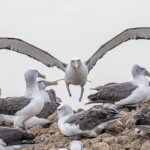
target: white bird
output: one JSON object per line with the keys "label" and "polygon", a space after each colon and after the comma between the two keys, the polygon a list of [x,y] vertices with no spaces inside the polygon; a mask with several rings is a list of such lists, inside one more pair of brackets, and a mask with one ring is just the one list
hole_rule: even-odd
{"label": "white bird", "polygon": [[92,94],[88,96],[88,97],[90,101],[88,104],[95,103],[114,103],[118,105],[128,105],[135,104],[135,105],[141,102],[141,101],[149,99],[150,95],[150,91],[149,82],[146,76],[150,77],[150,72],[145,68],[137,64],[132,67],[132,71],[133,81],[130,82],[116,83],[109,84],[95,88],[93,89],[99,90],[94,94]]}
{"label": "white bird", "polygon": [[83,150],[83,144],[79,141],[72,141],[70,144],[70,150]]}
{"label": "white bird", "polygon": [[[15,97],[1,98],[0,101],[0,121],[8,121],[9,119],[7,119],[12,117],[8,117],[7,115],[15,115],[16,112],[22,109],[29,104],[32,98],[32,92],[35,92],[32,90],[31,92],[32,86],[33,88],[32,84],[28,83],[26,83],[26,91],[24,96],[19,97]],[[52,82],[47,82],[49,81],[41,80],[43,81],[38,81],[38,87],[40,88],[40,92],[41,92],[45,102],[43,110],[36,116],[43,118],[47,118],[48,116],[53,114],[56,110],[58,106],[61,101],[61,99],[57,97],[55,91],[53,89],[49,90],[45,90],[46,87],[52,85]],[[26,75],[26,78],[28,78],[28,75]],[[10,122],[12,122],[12,120],[10,119]],[[28,71],[30,71],[29,69]],[[27,80],[26,82],[28,82]],[[6,114],[6,118],[5,116]]]}
{"label": "white bird", "polygon": [[46,77],[42,75],[36,70],[30,70],[25,73],[25,79],[27,84],[30,84],[30,91],[27,93],[31,93],[31,96],[30,96],[32,99],[29,104],[22,109],[15,113],[16,117],[14,123],[14,127],[16,128],[20,128],[25,127],[25,121],[40,113],[44,106],[44,99],[38,87],[37,80],[36,82],[37,77],[41,77],[45,78]]}
{"label": "white bird", "polygon": [[52,82],[44,80],[40,80],[39,82],[38,80],[38,86],[40,91],[44,98],[44,101],[47,102],[53,102],[56,100],[53,100],[54,96],[56,99],[57,104],[58,103],[62,102],[61,101],[61,99],[57,97],[56,96],[55,91],[53,90],[47,90],[45,89],[49,86],[56,85],[58,85],[58,81],[54,81]]}
{"label": "white bird", "polygon": [[57,108],[59,120],[58,119],[58,124],[59,128],[64,135],[67,136],[80,136],[96,137],[97,135],[96,131],[97,131],[98,127],[100,129],[102,129],[107,126],[107,124],[117,119],[118,119],[118,114],[116,110],[111,109],[103,108],[100,106],[95,106],[89,109],[89,110],[74,114],[72,109],[70,105],[66,104],[62,104]]}
{"label": "white bird", "polygon": [[[72,141],[69,145],[69,150],[83,150],[83,144],[79,141]],[[58,150],[68,150],[65,148],[61,148]]]}
{"label": "white bird", "polygon": [[70,97],[71,93],[69,87],[70,84],[77,85],[81,86],[81,92],[80,96],[79,101],[81,101],[83,94],[84,90],[84,86],[86,83],[88,74],[94,66],[99,59],[103,57],[106,53],[122,43],[127,41],[130,40],[144,39],[149,40],[150,38],[150,28],[148,27],[140,27],[138,28],[131,28],[124,31],[101,46],[87,61],[83,62],[78,58],[71,59],[70,63],[68,64],[62,62],[57,59],[48,53],[26,42],[19,39],[13,38],[0,38],[0,49],[6,49],[18,52],[26,55],[39,61],[40,61],[47,66],[50,67],[56,66],[60,69],[65,72],[65,82]]}
{"label": "white bird", "polygon": [[115,104],[120,106],[125,105],[131,105],[138,104],[144,101],[150,100],[150,91],[149,80],[144,76],[146,75],[150,77],[150,74],[145,68],[138,65],[135,65],[132,70],[132,74],[134,78],[133,84],[134,84],[138,87],[134,90],[133,90],[131,94],[127,97],[117,102],[115,102]]}

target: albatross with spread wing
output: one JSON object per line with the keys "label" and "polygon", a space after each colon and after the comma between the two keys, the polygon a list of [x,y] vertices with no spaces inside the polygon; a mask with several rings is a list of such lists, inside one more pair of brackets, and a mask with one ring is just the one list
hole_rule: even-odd
{"label": "albatross with spread wing", "polygon": [[72,59],[71,60],[69,64],[64,63],[54,57],[48,53],[26,42],[19,39],[13,38],[0,38],[0,49],[6,49],[18,52],[24,54],[37,60],[49,67],[51,67],[55,66],[65,72],[65,82],[70,97],[71,93],[69,87],[70,84],[76,85],[80,85],[81,87],[81,92],[80,96],[79,101],[81,101],[83,94],[84,90],[84,86],[86,83],[88,74],[99,59],[103,57],[107,52],[124,42],[134,39],[136,40],[139,39],[143,39],[150,40],[150,27],[142,27],[138,28],[131,28],[124,31],[101,46],[87,61],[83,62],[78,58]]}

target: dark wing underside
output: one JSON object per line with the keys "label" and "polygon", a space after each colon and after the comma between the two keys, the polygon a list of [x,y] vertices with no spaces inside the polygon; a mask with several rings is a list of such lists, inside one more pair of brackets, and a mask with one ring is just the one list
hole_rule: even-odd
{"label": "dark wing underside", "polygon": [[5,49],[15,51],[15,52],[24,54],[34,59],[36,59],[36,60],[41,62],[47,66],[50,67],[56,66],[57,67],[63,71],[65,71],[65,69],[67,65],[68,64],[63,63],[51,55],[47,52],[40,49],[22,40],[14,38],[0,38],[0,49]]}
{"label": "dark wing underside", "polygon": [[[24,97],[14,97],[12,98],[0,99],[0,114],[13,115],[15,115],[15,113],[23,108],[30,103],[31,99]],[[53,114],[56,110],[59,104],[58,104],[54,102],[47,102],[44,104],[44,108],[42,110],[37,116],[41,118],[47,118],[48,116]]]}
{"label": "dark wing underside", "polygon": [[75,114],[67,120],[66,119],[66,123],[72,124],[79,125],[80,129],[83,130],[90,130],[94,128],[98,125],[102,123],[104,123],[111,120],[113,120],[117,117],[114,115],[118,114],[115,110],[111,109],[102,108],[101,106],[95,106],[90,109],[86,111],[76,114]]}
{"label": "dark wing underside", "polygon": [[19,130],[17,129],[5,127],[0,127],[0,139],[1,139],[8,145],[20,144],[24,141],[30,141],[34,139],[35,138],[34,135],[31,134],[24,131]]}
{"label": "dark wing underside", "polygon": [[136,40],[141,39],[150,40],[150,27],[140,27],[138,28],[131,28],[124,31],[120,33],[120,34],[113,38],[109,41],[102,45],[85,63],[85,64],[89,66],[88,67],[89,73],[90,71],[99,59],[103,57],[106,53],[116,47],[124,42],[128,41],[129,40],[134,40],[132,39]]}
{"label": "dark wing underside", "polygon": [[123,83],[113,84],[106,86],[101,86],[101,87],[97,93],[89,95],[88,98],[91,101],[88,103],[113,103],[125,98],[132,94],[132,92],[138,87],[135,85],[131,83],[133,82],[125,82]]}

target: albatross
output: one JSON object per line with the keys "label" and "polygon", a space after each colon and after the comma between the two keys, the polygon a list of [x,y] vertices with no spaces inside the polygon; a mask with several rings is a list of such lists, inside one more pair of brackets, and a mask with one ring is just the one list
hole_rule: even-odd
{"label": "albatross", "polygon": [[6,127],[0,127],[0,139],[8,145],[21,144],[23,144],[24,141],[24,144],[27,143],[29,144],[30,142],[33,143],[33,141],[35,137],[35,136],[31,134],[24,131],[19,130],[17,129]]}
{"label": "albatross", "polygon": [[32,93],[31,96],[31,100],[29,104],[20,110],[15,113],[16,117],[14,121],[14,127],[16,128],[20,128],[25,127],[25,121],[40,113],[44,106],[44,99],[41,93],[40,92],[39,87],[38,89],[37,78],[40,77],[45,78],[45,76],[40,74],[37,70],[30,70],[25,73],[25,76],[26,84],[30,84],[30,92]]}
{"label": "albatross", "polygon": [[88,97],[90,101],[88,104],[95,103],[114,103],[117,105],[135,105],[145,100],[149,100],[150,96],[150,91],[149,82],[146,76],[150,77],[150,73],[147,69],[142,66],[136,64],[132,67],[132,71],[133,81],[131,82],[116,83],[108,84],[104,86],[100,86],[94,89],[99,90],[94,94],[92,94],[88,96]]}
{"label": "albatross", "polygon": [[[15,97],[1,98],[0,101],[0,121],[5,121],[5,115],[9,115],[15,115],[16,112],[22,109],[29,104],[32,99],[33,90],[30,89],[32,89],[32,85],[29,81],[29,84],[27,79],[26,82],[26,91],[24,96],[19,97]],[[44,107],[40,113],[37,116],[41,118],[47,118],[48,116],[53,114],[53,112],[55,112],[61,101],[61,99],[57,97],[55,91],[53,89],[47,90],[45,90],[46,87],[52,85],[57,84],[57,82],[56,81],[52,82],[47,81],[43,80],[39,80],[41,81],[38,81],[38,85],[40,92],[41,92],[45,102]],[[28,74],[26,74],[26,78],[28,78]],[[9,117],[7,116],[6,119],[7,121]],[[29,72],[33,70],[28,70]],[[9,119],[11,120],[13,119]]]}
{"label": "albatross", "polygon": [[140,129],[146,133],[150,133],[150,107],[146,106],[144,107],[134,114],[133,121],[134,119],[134,123],[135,125],[133,126],[137,128]]}
{"label": "albatross", "polygon": [[74,114],[74,113],[70,105],[66,104],[62,104],[57,108],[59,120],[58,121],[58,125],[61,132],[66,136],[79,136],[96,137],[97,135],[96,131],[98,130],[96,129],[102,129],[107,126],[107,124],[119,118],[118,113],[116,110],[111,109],[103,108],[100,106],[95,106],[89,109],[89,110]]}
{"label": "albatross", "polygon": [[[39,82],[38,80],[38,86],[40,91],[44,98],[44,101],[47,102],[54,102],[61,103],[62,102],[60,98],[55,96],[57,95],[56,94],[54,90],[53,89],[47,90],[45,89],[48,87],[54,85],[58,85],[58,81],[52,81],[52,82],[44,80],[40,80]],[[54,99],[55,98],[57,99]]]}
{"label": "albatross", "polygon": [[[40,90],[40,92],[43,91],[42,94],[43,97],[45,102],[44,103],[44,107],[40,113],[33,117],[29,119],[25,122],[25,126],[26,128],[30,128],[34,126],[35,125],[39,125],[43,126],[51,123],[49,119],[46,119],[55,112],[61,101],[61,99],[57,97],[55,92],[53,89],[49,90],[48,91],[43,88],[47,88],[45,87],[52,85],[56,83],[56,80],[55,82],[51,82],[43,80],[39,80],[41,81],[38,81],[38,86]],[[18,111],[22,109],[30,103],[32,99],[32,97],[31,93],[29,94],[24,94],[28,97],[22,96],[24,97],[13,97],[4,99],[0,99],[0,106],[1,104],[0,111],[0,121],[2,122],[6,122],[12,124],[14,123],[16,117],[15,114]],[[29,90],[26,90],[26,93],[28,93],[27,91]],[[28,89],[28,87],[26,88]]]}
{"label": "albatross", "polygon": [[69,146],[70,148],[70,150],[83,150],[83,144],[79,141],[75,140],[77,141],[72,141]]}
{"label": "albatross", "polygon": [[69,64],[64,63],[53,56],[47,52],[40,49],[20,39],[12,38],[0,38],[0,49],[5,49],[14,51],[20,53],[24,54],[41,62],[45,65],[49,67],[51,67],[55,66],[65,72],[65,81],[67,89],[69,96],[72,96],[69,87],[70,84],[75,85],[79,85],[81,88],[81,92],[80,96],[79,101],[81,101],[84,91],[84,85],[85,85],[87,81],[87,77],[89,73],[100,58],[102,58],[106,53],[119,45],[124,42],[135,39],[136,40],[140,39],[144,39],[149,40],[150,38],[150,27],[140,27],[138,28],[131,28],[127,29],[116,36],[101,46],[87,61],[83,62],[80,58],[76,57],[72,59],[71,60]]}

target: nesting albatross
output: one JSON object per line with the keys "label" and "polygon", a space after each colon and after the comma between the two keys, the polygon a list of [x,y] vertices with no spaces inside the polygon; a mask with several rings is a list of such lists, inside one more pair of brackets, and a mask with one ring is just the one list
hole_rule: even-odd
{"label": "nesting albatross", "polygon": [[2,139],[7,145],[22,144],[26,142],[27,143],[32,142],[33,144],[33,138],[34,140],[35,136],[31,134],[24,131],[19,130],[17,129],[6,127],[0,127],[0,139]]}
{"label": "nesting albatross", "polygon": [[47,66],[50,67],[56,66],[60,69],[65,72],[65,83],[70,97],[71,93],[69,87],[70,84],[77,85],[81,86],[81,92],[80,96],[79,101],[81,101],[83,94],[84,90],[84,86],[86,83],[88,74],[92,69],[98,60],[104,56],[107,52],[124,42],[135,39],[144,39],[149,40],[150,38],[150,28],[148,27],[140,27],[138,28],[131,28],[124,31],[112,39],[101,46],[87,61],[83,62],[78,58],[71,59],[70,63],[68,64],[62,62],[54,57],[48,53],[26,42],[19,39],[13,38],[0,38],[0,49],[6,49],[18,52],[26,55],[39,61],[40,61]]}
{"label": "nesting albatross", "polygon": [[81,136],[96,137],[97,135],[96,131],[97,131],[98,128],[103,128],[108,124],[106,123],[111,122],[115,120],[119,117],[117,111],[116,111],[112,109],[103,108],[100,106],[95,106],[89,109],[89,110],[74,114],[72,109],[70,105],[66,104],[62,104],[64,105],[61,105],[57,108],[59,120],[58,119],[58,124],[59,128],[64,135],[67,136]]}
{"label": "nesting albatross", "polygon": [[144,107],[136,113],[135,112],[134,119],[134,123],[135,125],[134,126],[139,129],[140,129],[146,133],[150,133],[150,107],[146,106]]}
{"label": "nesting albatross", "polygon": [[146,68],[142,67],[141,66],[136,64],[132,68],[132,75],[134,80],[132,82],[116,83],[110,84],[105,86],[101,86],[95,89],[98,89],[97,93],[89,95],[88,97],[90,101],[89,103],[114,103],[117,105],[132,105],[137,104],[145,100],[149,100],[150,96],[150,91],[149,82],[147,78],[144,76],[149,76],[150,78],[150,73],[148,72]]}
{"label": "nesting albatross", "polygon": [[[24,96],[19,97],[15,97],[1,98],[0,101],[0,114],[4,114],[2,115],[0,115],[0,121],[3,117],[4,120],[4,115],[14,115],[15,113],[23,108],[29,104],[32,98],[33,91],[31,86],[30,83],[26,83],[26,91]],[[52,85],[53,82],[50,82],[42,80],[40,81],[38,81],[38,86],[43,97],[45,102],[44,108],[43,109],[37,116],[42,118],[46,118],[54,112],[55,112],[58,106],[60,101],[61,101],[60,98],[56,97],[56,94],[54,90],[53,89],[49,90],[45,90],[46,87]],[[28,79],[28,75],[26,75],[27,77]],[[30,71],[29,69],[28,71]],[[26,82],[28,82],[27,80]]]}
{"label": "nesting albatross", "polygon": [[[35,79],[33,77],[30,81],[31,75],[29,74],[34,74],[32,73],[37,71],[35,70],[29,70],[25,72],[26,85],[26,89],[25,96],[19,97],[13,97],[0,99],[0,106],[1,104],[0,111],[0,121],[2,121],[10,123],[14,123],[15,119],[18,117],[14,115],[21,110],[28,106],[32,101],[33,103],[33,96],[35,92],[34,90],[33,83]],[[28,128],[38,124],[41,125],[45,125],[50,123],[50,121],[46,119],[47,117],[55,112],[59,104],[58,102],[60,102],[60,99],[56,97],[55,91],[52,89],[47,91],[43,88],[47,88],[45,87],[56,84],[58,82],[50,82],[43,80],[39,81],[38,82],[38,87],[40,91],[40,93],[44,99],[45,103],[44,102],[44,107],[36,117],[35,116],[29,119],[25,122],[25,126]],[[39,75],[42,77],[45,77],[43,76]]]}

